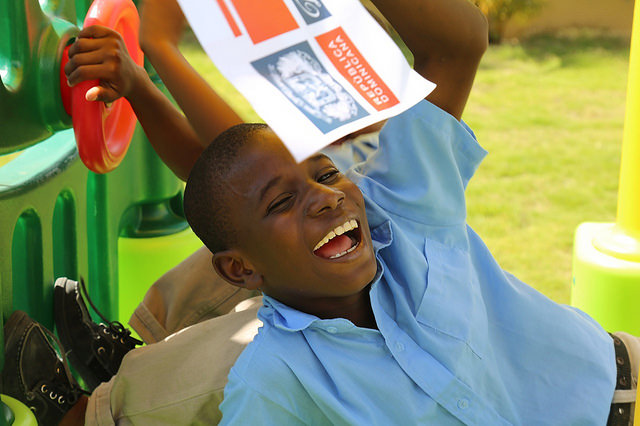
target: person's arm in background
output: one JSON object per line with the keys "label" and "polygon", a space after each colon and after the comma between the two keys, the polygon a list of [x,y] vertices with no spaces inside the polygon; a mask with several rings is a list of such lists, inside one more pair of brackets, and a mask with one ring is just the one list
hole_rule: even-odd
{"label": "person's arm in background", "polygon": [[65,68],[69,84],[74,85],[86,80],[99,79],[101,84],[87,92],[87,99],[94,101],[112,102],[122,96],[128,100],[153,147],[165,163],[179,178],[186,180],[191,168],[203,150],[202,143],[186,118],[152,82],[144,69],[136,64],[129,55],[120,35],[109,28],[98,26],[91,26],[82,30],[69,50],[69,61]]}
{"label": "person's arm in background", "polygon": [[185,26],[185,20],[181,10],[175,0],[140,0],[140,43],[146,56],[154,67],[185,115],[153,84],[142,67],[137,66],[131,59],[120,36],[107,28],[96,26],[83,29],[69,52],[70,60],[65,70],[71,85],[90,79],[101,79],[101,85],[91,93],[92,100],[111,102],[122,96],[129,101],[152,146],[167,166],[182,180],[186,180],[191,168],[206,146],[219,134],[242,120],[186,60],[177,46]]}
{"label": "person's arm in background", "polygon": [[140,30],[140,44],[145,54],[184,113],[192,127],[198,135],[201,143],[206,146],[219,134],[230,127],[243,121],[234,111],[187,61],[177,47],[185,27],[185,18],[176,0],[140,0],[141,25]]}
{"label": "person's arm in background", "polygon": [[459,120],[469,95],[480,60],[488,45],[488,28],[486,19],[479,9],[468,0],[371,0],[401,36],[403,40],[414,56],[414,69],[424,77],[437,84],[436,89],[426,98],[432,103],[451,114]]}

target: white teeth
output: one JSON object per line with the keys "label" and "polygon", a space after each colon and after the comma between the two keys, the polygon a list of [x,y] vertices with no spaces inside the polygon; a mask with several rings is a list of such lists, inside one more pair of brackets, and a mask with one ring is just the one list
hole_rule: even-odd
{"label": "white teeth", "polygon": [[355,246],[341,253],[331,256],[330,259],[333,259],[338,258],[347,254],[354,250],[357,246]]}
{"label": "white teeth", "polygon": [[[331,231],[315,246],[314,251],[318,250],[321,247],[336,236],[342,234],[358,227],[357,221],[352,219],[339,226],[338,226]],[[332,258],[340,257],[348,253],[354,249],[352,248],[344,252],[331,257]]]}

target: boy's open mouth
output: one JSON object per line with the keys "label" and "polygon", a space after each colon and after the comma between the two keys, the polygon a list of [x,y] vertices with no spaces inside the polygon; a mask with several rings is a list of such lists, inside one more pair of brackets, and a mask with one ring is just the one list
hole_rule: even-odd
{"label": "boy's open mouth", "polygon": [[314,248],[314,254],[319,257],[327,259],[335,259],[343,256],[355,250],[359,244],[361,239],[361,233],[357,220],[351,219],[329,232]]}

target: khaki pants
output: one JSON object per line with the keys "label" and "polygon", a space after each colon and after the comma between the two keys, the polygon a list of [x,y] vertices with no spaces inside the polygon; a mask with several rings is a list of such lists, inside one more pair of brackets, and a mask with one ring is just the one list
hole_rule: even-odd
{"label": "khaki pants", "polygon": [[169,271],[153,284],[146,294],[141,304],[137,307],[129,321],[129,325],[137,332],[144,342],[148,344],[157,342],[186,327],[230,312],[238,303],[251,297],[258,296],[260,292],[253,292],[235,287],[225,282],[215,272],[211,263],[212,255],[206,247],[202,247],[174,268]]}
{"label": "khaki pants", "polygon": [[263,301],[255,293],[233,287],[217,276],[211,264],[211,253],[203,247],[155,282],[134,313],[129,323],[148,345],[134,350],[125,356],[119,371],[109,382],[101,384],[92,394],[86,412],[86,425],[150,425],[215,424],[222,418],[217,406],[221,402],[229,370],[241,352],[253,338],[261,324],[256,314]]}

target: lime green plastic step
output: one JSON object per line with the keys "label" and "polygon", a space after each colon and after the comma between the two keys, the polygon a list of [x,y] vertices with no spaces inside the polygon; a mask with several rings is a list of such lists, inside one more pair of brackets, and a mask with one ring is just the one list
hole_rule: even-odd
{"label": "lime green plastic step", "polygon": [[609,332],[624,331],[636,335],[640,335],[640,263],[617,258],[598,250],[594,244],[594,239],[615,225],[612,223],[583,223],[577,229],[575,234],[571,304],[583,310],[597,321]]}

